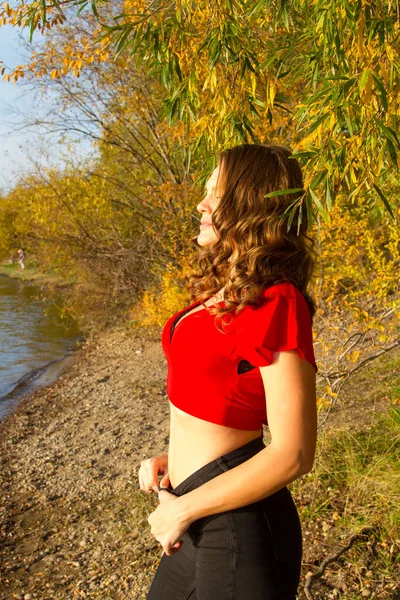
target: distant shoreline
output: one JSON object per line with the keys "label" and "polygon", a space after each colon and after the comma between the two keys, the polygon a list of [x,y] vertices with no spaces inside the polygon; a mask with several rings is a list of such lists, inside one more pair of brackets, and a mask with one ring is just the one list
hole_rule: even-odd
{"label": "distant shoreline", "polygon": [[0,263],[0,275],[14,279],[18,279],[24,282],[29,283],[36,284],[43,287],[50,287],[61,290],[64,288],[70,287],[75,282],[72,280],[66,280],[54,274],[44,273],[32,266],[25,266],[25,269],[21,269],[18,263]]}

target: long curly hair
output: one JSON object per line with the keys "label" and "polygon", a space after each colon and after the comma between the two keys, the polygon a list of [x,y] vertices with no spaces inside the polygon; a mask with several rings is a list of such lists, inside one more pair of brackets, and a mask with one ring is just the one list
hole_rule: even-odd
{"label": "long curly hair", "polygon": [[[226,322],[224,315],[240,312],[246,305],[259,306],[264,303],[263,290],[276,283],[289,282],[295,285],[305,296],[312,320],[316,310],[315,302],[308,292],[307,287],[312,277],[317,256],[314,249],[315,241],[307,235],[308,224],[306,211],[301,207],[304,196],[302,173],[298,161],[292,155],[290,149],[280,145],[249,144],[245,143],[223,151],[219,155],[219,170],[216,191],[220,199],[212,215],[212,224],[218,240],[210,246],[203,247],[198,244],[197,236],[191,239],[198,247],[197,253],[189,265],[192,270],[186,277],[187,287],[194,301],[200,300],[202,304],[224,287],[224,306],[206,307],[216,318],[217,324]],[[295,202],[296,212],[288,230],[288,221],[283,212]],[[299,192],[264,197],[273,191],[299,189]],[[300,209],[302,220],[298,231],[297,217]]]}

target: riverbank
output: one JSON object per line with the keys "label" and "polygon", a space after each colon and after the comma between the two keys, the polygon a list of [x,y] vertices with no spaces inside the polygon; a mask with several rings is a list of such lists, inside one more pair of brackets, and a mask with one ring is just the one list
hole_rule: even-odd
{"label": "riverbank", "polygon": [[[159,330],[129,329],[112,329],[86,341],[74,355],[68,370],[54,383],[22,400],[15,412],[0,425],[0,454],[2,501],[0,520],[0,561],[1,567],[0,600],[71,600],[77,598],[107,600],[144,600],[162,549],[150,534],[147,517],[156,504],[155,496],[142,493],[138,488],[137,475],[141,459],[166,451],[168,442],[168,407],[165,389],[166,363],[161,347]],[[326,483],[314,473],[304,477],[294,491],[303,525],[304,549],[301,589],[309,571],[315,572],[319,564],[346,542],[347,529],[341,524],[350,504],[344,484],[339,482],[336,490],[331,480]],[[382,562],[396,557],[396,535],[393,531],[393,539],[366,540],[346,553],[342,562],[333,564],[315,586],[315,599],[369,597],[392,598],[398,579]],[[355,440],[359,427],[369,430],[378,417],[393,406],[393,396],[389,386],[399,371],[400,357],[398,351],[390,357],[380,358],[368,371],[374,382],[374,393],[365,372],[349,386],[347,413],[343,426]],[[343,412],[331,419],[333,431],[343,420]]]}
{"label": "riverbank", "polygon": [[63,372],[67,370],[74,360],[73,354],[76,349],[83,338],[76,341],[76,347],[69,349],[64,357],[60,359],[50,361],[50,362],[27,373],[16,383],[14,388],[8,393],[0,397],[0,423],[9,414],[15,411],[20,399],[51,384],[59,378]]}
{"label": "riverbank", "polygon": [[53,273],[44,273],[34,266],[29,265],[22,269],[18,263],[0,263],[0,275],[2,275],[27,282],[34,283],[41,287],[55,289],[62,289],[73,285],[73,280],[68,281]]}

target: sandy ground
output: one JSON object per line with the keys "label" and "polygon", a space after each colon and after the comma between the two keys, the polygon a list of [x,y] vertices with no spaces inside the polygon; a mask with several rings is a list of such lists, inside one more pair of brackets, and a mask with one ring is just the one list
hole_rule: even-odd
{"label": "sandy ground", "polygon": [[167,450],[168,441],[168,405],[165,390],[166,363],[158,336],[122,330],[113,330],[84,345],[76,352],[73,364],[56,382],[22,400],[17,410],[0,424],[1,478],[0,534],[0,599],[20,598],[44,600],[82,598],[144,599],[162,549],[150,534],[146,518],[156,504],[156,497],[139,491],[137,475],[141,459]]}
{"label": "sandy ground", "polygon": [[[87,342],[77,351],[67,371],[55,382],[23,399],[14,413],[8,416],[0,425],[0,600],[58,600],[87,599],[139,600],[144,599],[162,552],[161,547],[151,535],[147,517],[157,504],[156,496],[139,491],[137,475],[141,459],[167,451],[169,411],[165,390],[166,364],[160,341],[160,331],[130,330],[120,328],[106,332]],[[331,544],[324,529],[326,523],[324,517],[304,526],[303,576],[331,552]],[[363,407],[363,418],[372,421],[376,413],[388,404],[384,397]],[[336,593],[334,583],[317,598],[353,597]],[[298,497],[299,505],[308,504],[312,499]],[[385,372],[385,378],[393,377],[390,372]]]}

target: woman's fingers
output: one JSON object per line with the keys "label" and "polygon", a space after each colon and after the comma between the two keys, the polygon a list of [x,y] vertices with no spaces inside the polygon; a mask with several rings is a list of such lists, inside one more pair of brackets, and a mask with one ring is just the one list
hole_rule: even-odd
{"label": "woman's fingers", "polygon": [[159,483],[158,477],[160,472],[162,468],[158,459],[156,458],[150,458],[147,462],[147,478],[146,482],[151,491],[152,490],[157,491]]}
{"label": "woman's fingers", "polygon": [[181,539],[180,541],[173,545],[169,550],[169,555],[171,555],[179,551],[182,545],[183,541]]}
{"label": "woman's fingers", "polygon": [[147,459],[141,462],[141,465],[139,471],[139,481],[140,489],[147,492],[157,491],[159,486],[158,477],[160,472],[164,472],[162,466],[156,456],[153,458]]}
{"label": "woman's fingers", "polygon": [[162,478],[160,482],[160,486],[163,487],[167,487],[167,489],[170,485],[170,481],[168,471]]}
{"label": "woman's fingers", "polygon": [[[170,490],[165,488],[161,489],[159,487],[158,492],[159,500],[160,502],[170,500],[171,498],[171,496],[174,499],[177,497],[173,494],[172,494]],[[166,494],[164,494],[161,492],[166,492]]]}

